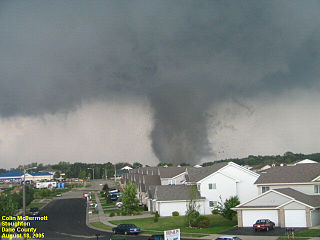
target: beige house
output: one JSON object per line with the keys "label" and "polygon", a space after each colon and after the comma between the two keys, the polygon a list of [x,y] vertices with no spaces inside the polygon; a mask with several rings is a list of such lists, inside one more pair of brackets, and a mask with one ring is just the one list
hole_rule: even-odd
{"label": "beige house", "polygon": [[276,227],[286,228],[309,227],[315,226],[320,224],[320,196],[307,195],[289,188],[283,188],[281,189],[277,189],[271,190],[253,199],[234,208],[237,212],[238,218],[238,227],[252,227],[256,220],[261,219],[269,219],[275,223]]}

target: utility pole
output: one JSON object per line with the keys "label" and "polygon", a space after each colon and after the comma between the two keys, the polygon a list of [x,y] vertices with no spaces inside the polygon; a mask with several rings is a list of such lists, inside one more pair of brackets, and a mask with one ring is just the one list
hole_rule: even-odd
{"label": "utility pole", "polygon": [[34,167],[26,169],[25,168],[24,166],[24,173],[23,188],[23,217],[27,216],[26,215],[26,195],[25,197],[26,193],[25,184],[25,179],[26,171],[31,169],[35,169],[38,167]]}
{"label": "utility pole", "polygon": [[116,184],[116,165],[114,165],[114,170],[115,174],[114,172],[114,178]]}
{"label": "utility pole", "polygon": [[25,179],[26,169],[24,169],[24,173],[23,188],[23,217],[27,216],[26,215],[26,204],[25,200],[26,196],[25,197],[26,193],[25,184]]}

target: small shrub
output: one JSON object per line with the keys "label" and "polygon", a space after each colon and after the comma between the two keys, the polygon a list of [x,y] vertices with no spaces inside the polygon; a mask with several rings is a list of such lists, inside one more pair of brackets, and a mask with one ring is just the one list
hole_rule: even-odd
{"label": "small shrub", "polygon": [[109,215],[109,217],[111,217],[115,216],[115,213],[113,212],[112,211]]}
{"label": "small shrub", "polygon": [[[196,227],[203,228],[203,225],[207,224],[207,221],[210,226],[210,222],[208,217],[204,216],[200,216],[198,217],[193,221],[192,226],[192,227]],[[201,222],[202,226],[202,227],[199,226]]]}
{"label": "small shrub", "polygon": [[144,211],[148,211],[148,209],[147,205],[144,205],[143,208]]}
{"label": "small shrub", "polygon": [[140,215],[142,214],[138,211],[133,211],[133,215]]}
{"label": "small shrub", "polygon": [[203,220],[198,222],[198,226],[196,227],[201,228],[207,228],[211,225],[210,224],[209,220]]}
{"label": "small shrub", "polygon": [[154,217],[154,222],[158,222],[159,216],[159,214],[157,210]]}
{"label": "small shrub", "polygon": [[172,211],[172,216],[179,216],[179,212],[175,211],[173,213]]}
{"label": "small shrub", "polygon": [[215,215],[219,214],[219,210],[217,209],[213,209],[212,212],[213,215]]}
{"label": "small shrub", "polygon": [[122,214],[119,212],[117,212],[117,216],[120,216]]}

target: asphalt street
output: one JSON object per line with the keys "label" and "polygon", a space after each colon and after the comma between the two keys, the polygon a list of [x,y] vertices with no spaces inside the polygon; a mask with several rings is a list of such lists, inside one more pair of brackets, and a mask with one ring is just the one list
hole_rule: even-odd
{"label": "asphalt street", "polygon": [[[42,222],[33,222],[33,226],[37,228],[37,233],[45,233],[45,239],[51,240],[66,239],[74,240],[83,239],[97,239],[96,234],[100,234],[99,239],[110,239],[111,233],[99,231],[89,228],[86,224],[86,204],[84,199],[78,198],[72,199],[63,199],[55,200],[51,202],[39,212],[41,216],[48,216],[48,221]],[[130,236],[130,238],[137,239],[148,239],[144,236]]]}

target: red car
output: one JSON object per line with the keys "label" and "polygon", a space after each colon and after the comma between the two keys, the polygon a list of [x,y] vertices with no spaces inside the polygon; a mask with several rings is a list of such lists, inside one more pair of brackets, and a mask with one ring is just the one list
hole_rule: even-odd
{"label": "red car", "polygon": [[264,230],[268,231],[272,229],[274,229],[275,225],[275,223],[268,219],[259,219],[259,221],[258,219],[254,225],[253,224],[253,229],[256,231],[260,230]]}

